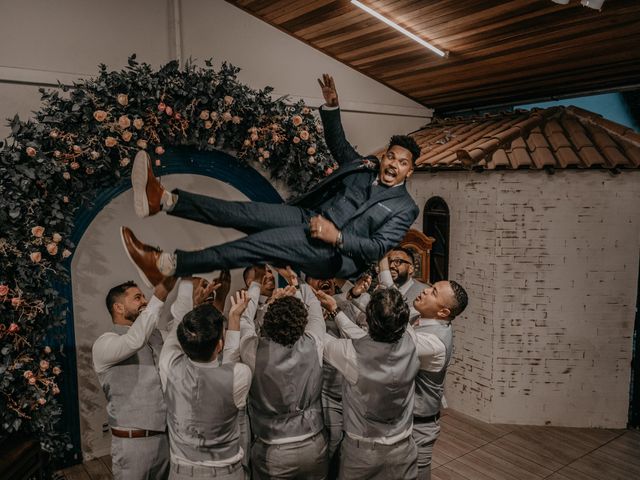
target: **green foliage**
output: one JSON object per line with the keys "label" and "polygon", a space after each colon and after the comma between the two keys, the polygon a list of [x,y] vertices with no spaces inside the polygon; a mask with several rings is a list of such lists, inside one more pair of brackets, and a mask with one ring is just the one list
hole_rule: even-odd
{"label": "green foliage", "polygon": [[68,283],[67,259],[75,246],[68,240],[78,208],[89,204],[99,191],[130,175],[131,158],[143,147],[159,162],[166,146],[188,145],[203,150],[221,149],[235,155],[239,162],[260,165],[276,179],[283,180],[293,192],[299,193],[336,167],[327,152],[318,120],[304,104],[287,105],[283,99],[271,100],[271,87],[256,91],[238,82],[236,67],[225,63],[217,72],[208,60],[203,69],[190,63],[183,68],[172,61],[156,71],[147,64],[137,62],[134,54],[123,71],[109,71],[105,65],[100,65],[97,77],[57,90],[41,90],[42,104],[33,121],[23,122],[16,116],[10,120],[11,134],[0,148],[0,440],[15,432],[24,431],[38,434],[44,449],[56,457],[65,450],[67,440],[55,432],[60,416],[57,355],[45,342],[61,329],[66,315],[65,298],[51,285]]}

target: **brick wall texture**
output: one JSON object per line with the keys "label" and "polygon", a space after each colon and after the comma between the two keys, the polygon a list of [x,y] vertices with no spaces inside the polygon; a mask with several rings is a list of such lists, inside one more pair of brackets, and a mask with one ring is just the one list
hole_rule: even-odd
{"label": "brick wall texture", "polygon": [[[551,175],[540,171],[416,173],[408,186],[421,211],[429,198],[440,195],[451,209],[449,277],[465,286],[471,299],[468,309],[455,323],[455,355],[448,374],[446,399],[450,407],[488,422],[614,428],[626,427],[629,404],[630,370],[640,262],[640,171],[626,171],[616,177],[605,171],[561,171]],[[413,227],[423,231],[422,214]]]}

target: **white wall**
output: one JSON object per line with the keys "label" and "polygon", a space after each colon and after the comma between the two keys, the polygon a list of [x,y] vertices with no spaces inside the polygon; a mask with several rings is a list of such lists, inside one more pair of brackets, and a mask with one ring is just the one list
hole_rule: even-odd
{"label": "white wall", "polygon": [[[208,58],[214,58],[216,65],[225,60],[243,69],[239,79],[255,89],[271,85],[278,96],[291,95],[294,99],[303,98],[314,107],[322,103],[320,90],[315,79],[324,72],[334,73],[345,114],[345,127],[351,141],[364,153],[376,150],[385,143],[392,134],[411,132],[428,122],[431,111],[274,28],[222,0],[115,0],[108,2],[26,0],[22,2],[0,0],[0,118],[12,117],[17,111],[24,118],[40,105],[37,87],[23,84],[56,83],[57,79],[67,84],[82,76],[96,74],[98,63],[105,63],[111,68],[122,68],[131,53],[137,53],[139,60],[158,66],[172,59],[193,57],[200,65]],[[0,128],[0,139],[10,132],[3,124]],[[173,17],[182,19],[175,29]],[[174,16],[174,4],[179,14]]]}
{"label": "white wall", "polygon": [[[502,423],[622,428],[626,426],[629,406],[630,366],[638,284],[640,244],[640,172],[631,170],[614,177],[606,171],[565,171],[550,175],[539,171],[470,173],[464,172],[417,173],[410,182],[411,192],[421,208],[431,196],[442,196],[449,206],[451,219],[449,277],[463,284],[470,296],[469,308],[455,323],[455,360],[447,380],[447,399],[451,407],[487,421]],[[422,229],[422,218],[418,218],[415,228]]]}

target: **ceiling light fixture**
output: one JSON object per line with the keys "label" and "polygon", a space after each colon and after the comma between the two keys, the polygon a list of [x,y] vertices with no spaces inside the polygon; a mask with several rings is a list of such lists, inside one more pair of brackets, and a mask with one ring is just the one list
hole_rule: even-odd
{"label": "ceiling light fixture", "polygon": [[371,8],[356,0],[351,0],[351,3],[378,19],[425,47],[442,57],[448,56],[448,52],[439,49],[390,20]]}

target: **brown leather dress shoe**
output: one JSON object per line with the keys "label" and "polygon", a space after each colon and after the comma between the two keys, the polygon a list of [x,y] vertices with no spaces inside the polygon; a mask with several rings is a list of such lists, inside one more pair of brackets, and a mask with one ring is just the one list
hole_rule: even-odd
{"label": "brown leather dress shoe", "polygon": [[121,239],[127,255],[129,259],[136,268],[141,278],[147,287],[152,288],[163,280],[166,277],[157,269],[157,259],[162,252],[158,249],[144,244],[138,240],[130,229],[123,226],[121,229]]}
{"label": "brown leather dress shoe", "polygon": [[150,158],[146,151],[141,150],[136,154],[133,165],[131,177],[134,199],[134,205],[135,211],[138,217],[142,218],[156,214],[161,210],[161,200],[164,189],[160,183],[155,177],[152,170]]}

